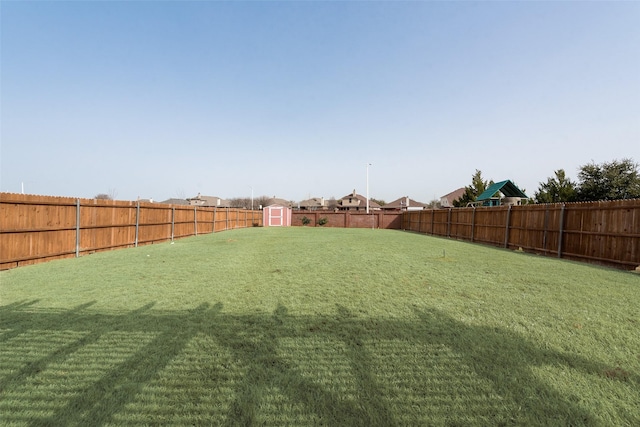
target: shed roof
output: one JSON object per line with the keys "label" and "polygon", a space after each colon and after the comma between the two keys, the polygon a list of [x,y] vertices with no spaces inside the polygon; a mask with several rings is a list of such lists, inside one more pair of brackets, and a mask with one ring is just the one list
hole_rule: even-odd
{"label": "shed roof", "polygon": [[498,191],[502,193],[505,197],[514,197],[527,198],[526,194],[523,192],[514,184],[510,180],[506,180],[494,184],[490,186],[482,193],[476,198],[476,201],[480,201],[487,200],[491,199]]}

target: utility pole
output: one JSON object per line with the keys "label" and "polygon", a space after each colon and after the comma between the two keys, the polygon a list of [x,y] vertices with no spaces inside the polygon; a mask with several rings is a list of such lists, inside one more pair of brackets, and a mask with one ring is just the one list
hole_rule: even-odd
{"label": "utility pole", "polygon": [[371,166],[371,163],[367,163],[366,166],[366,213],[369,214],[369,166]]}

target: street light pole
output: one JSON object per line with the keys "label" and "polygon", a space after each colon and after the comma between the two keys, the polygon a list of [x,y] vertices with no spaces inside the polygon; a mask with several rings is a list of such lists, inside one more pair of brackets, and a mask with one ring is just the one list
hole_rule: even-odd
{"label": "street light pole", "polygon": [[366,213],[369,214],[369,167],[372,164],[368,163],[366,165]]}
{"label": "street light pole", "polygon": [[251,189],[251,209],[253,212],[253,187],[251,186],[248,187]]}

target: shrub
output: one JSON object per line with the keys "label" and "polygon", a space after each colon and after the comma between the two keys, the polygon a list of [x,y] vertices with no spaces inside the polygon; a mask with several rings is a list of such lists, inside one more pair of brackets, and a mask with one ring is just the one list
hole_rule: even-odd
{"label": "shrub", "polygon": [[323,217],[318,219],[317,223],[319,226],[323,226],[328,223],[328,219],[327,217]]}
{"label": "shrub", "polygon": [[301,219],[302,224],[306,226],[307,225],[311,222],[311,219],[307,218],[309,217],[303,216]]}

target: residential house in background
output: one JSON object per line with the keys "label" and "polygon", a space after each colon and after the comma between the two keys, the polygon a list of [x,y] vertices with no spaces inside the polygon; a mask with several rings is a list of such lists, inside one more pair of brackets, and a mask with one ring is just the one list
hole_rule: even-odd
{"label": "residential house in background", "polygon": [[456,190],[443,196],[441,196],[440,201],[440,206],[443,208],[450,208],[454,207],[453,201],[460,199],[463,196],[465,192],[465,188],[464,187]]}
{"label": "residential house in background", "polygon": [[328,204],[324,197],[314,198],[298,202],[297,207],[298,210],[307,210],[311,211],[322,210],[328,210]]}
{"label": "residential house in background", "polygon": [[[356,193],[355,188],[352,193],[341,198],[338,201],[337,210],[361,211],[366,211],[367,201],[366,197],[363,196]],[[377,203],[369,199],[369,210],[380,210],[381,206]]]}
{"label": "residential house in background", "polygon": [[229,207],[230,205],[229,201],[218,197],[212,196],[202,196],[199,192],[198,195],[194,197],[186,199],[189,205],[195,206],[210,207]]}
{"label": "residential house in background", "polygon": [[166,204],[177,205],[189,205],[189,203],[186,199],[172,198],[171,198],[158,203]]}
{"label": "residential house in background", "polygon": [[411,210],[418,210],[427,209],[429,205],[414,200],[409,198],[409,196],[405,196],[386,204],[380,207],[383,210],[398,210],[402,211]]}

